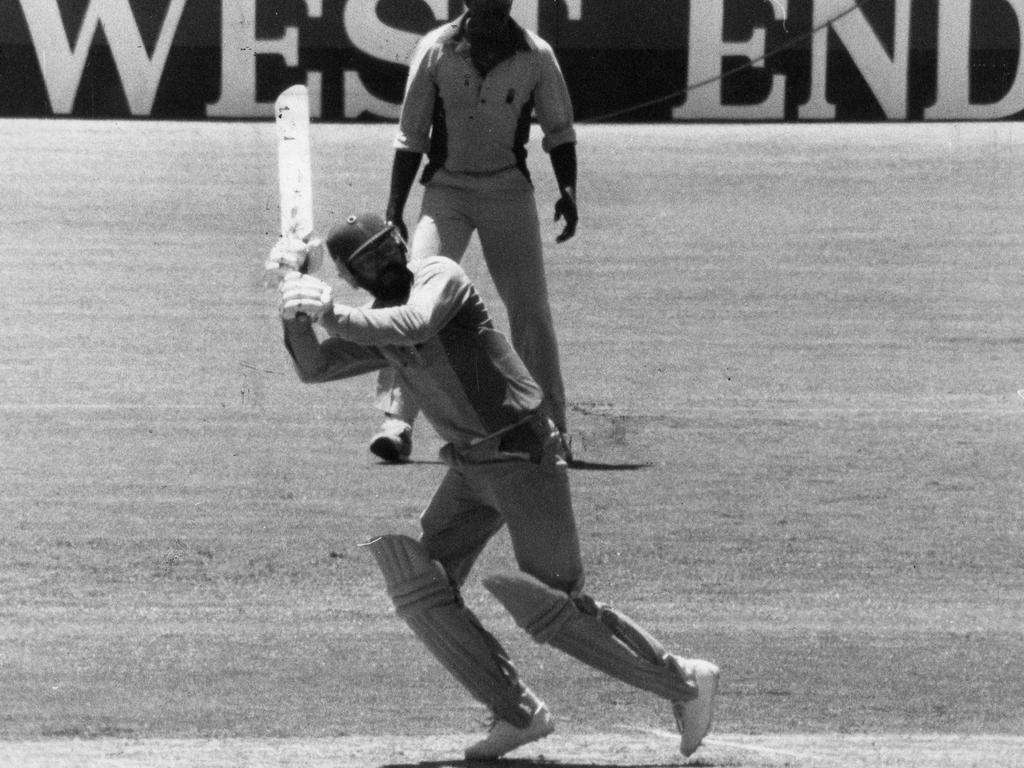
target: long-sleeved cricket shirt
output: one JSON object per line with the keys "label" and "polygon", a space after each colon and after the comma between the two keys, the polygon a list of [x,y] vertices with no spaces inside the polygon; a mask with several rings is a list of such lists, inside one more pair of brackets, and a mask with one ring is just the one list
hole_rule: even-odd
{"label": "long-sleeved cricket shirt", "polygon": [[285,342],[301,381],[312,383],[331,381],[370,372],[391,365],[439,434],[457,448],[465,448],[520,422],[539,410],[543,394],[503,334],[494,328],[483,302],[461,267],[447,257],[436,256],[415,264],[413,282],[407,302],[399,306],[358,308],[335,304],[334,317],[326,316],[322,324],[329,336],[321,341],[307,319],[284,321]]}

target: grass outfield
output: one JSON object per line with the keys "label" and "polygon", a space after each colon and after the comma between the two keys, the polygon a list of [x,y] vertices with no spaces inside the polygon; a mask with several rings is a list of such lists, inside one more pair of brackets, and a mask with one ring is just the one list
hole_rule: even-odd
{"label": "grass outfield", "polygon": [[[545,223],[549,277],[578,453],[588,465],[571,473],[591,593],[636,617],[676,651],[717,660],[724,676],[712,740],[692,761],[704,765],[1012,765],[1024,749],[1024,493],[1024,318],[1020,258],[1024,244],[1024,126],[1003,123],[922,125],[581,126],[581,230],[569,244],[553,244],[560,227]],[[19,765],[197,765],[445,765],[479,729],[484,712],[447,677],[391,614],[373,560],[355,545],[388,530],[409,534],[443,471],[431,429],[418,426],[413,465],[379,466],[365,449],[378,417],[372,409],[372,377],[312,388],[297,383],[280,340],[273,293],[262,288],[262,260],[277,234],[277,188],[273,126],[266,124],[0,120],[0,155],[5,174],[0,355],[0,764]],[[473,579],[465,598],[516,656],[523,675],[559,717],[559,734],[523,755],[578,765],[671,765],[678,759],[668,707],[527,640]],[[315,213],[321,223],[385,201],[392,126],[315,125]],[[550,217],[554,184],[535,135],[531,159],[543,218]],[[483,555],[477,576],[512,563],[504,535]],[[476,246],[464,262],[505,324]]]}

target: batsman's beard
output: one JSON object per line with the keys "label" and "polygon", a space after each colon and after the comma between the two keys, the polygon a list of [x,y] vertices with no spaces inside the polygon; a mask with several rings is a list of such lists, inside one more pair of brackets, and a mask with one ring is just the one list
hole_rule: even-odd
{"label": "batsman's beard", "polygon": [[396,304],[404,302],[408,297],[413,280],[413,275],[405,265],[392,264],[387,266],[379,275],[372,286],[364,286],[380,302],[390,304]]}

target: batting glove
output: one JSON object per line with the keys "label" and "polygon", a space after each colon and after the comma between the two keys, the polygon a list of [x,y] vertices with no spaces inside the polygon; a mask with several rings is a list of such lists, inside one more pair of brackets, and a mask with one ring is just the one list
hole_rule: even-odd
{"label": "batting glove", "polygon": [[293,320],[299,315],[304,315],[315,321],[320,319],[333,305],[333,294],[331,286],[318,278],[293,271],[286,274],[279,285],[280,300],[279,305],[280,317],[285,320]]}
{"label": "batting glove", "polygon": [[268,282],[275,282],[279,281],[292,271],[307,273],[317,271],[322,263],[323,241],[316,238],[307,241],[300,238],[293,233],[288,233],[280,238],[274,246],[265,262],[265,272]]}

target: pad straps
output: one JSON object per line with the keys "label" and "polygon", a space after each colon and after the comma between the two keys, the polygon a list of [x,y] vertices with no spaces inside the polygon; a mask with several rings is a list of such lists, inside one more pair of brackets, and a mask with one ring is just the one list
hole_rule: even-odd
{"label": "pad straps", "polygon": [[385,535],[364,545],[374,556],[382,572],[397,614],[406,622],[425,646],[474,698],[490,708],[498,717],[520,727],[528,726],[537,705],[536,700],[522,683],[508,654],[500,644],[482,625],[472,611],[465,607],[458,592],[441,566],[432,560],[420,542],[403,535]]}

